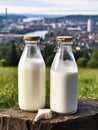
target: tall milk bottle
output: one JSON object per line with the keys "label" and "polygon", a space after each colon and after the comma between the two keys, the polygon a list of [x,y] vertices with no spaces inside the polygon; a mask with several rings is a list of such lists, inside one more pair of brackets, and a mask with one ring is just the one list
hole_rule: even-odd
{"label": "tall milk bottle", "polygon": [[23,52],[19,62],[18,69],[18,97],[19,105],[20,109],[30,111],[35,111],[39,109],[44,107],[45,105],[45,98],[46,94],[45,85],[45,76],[46,70],[44,61],[42,56],[40,50],[37,45],[39,42],[40,37],[38,36],[26,35],[24,36],[25,44],[24,50]]}
{"label": "tall milk bottle", "polygon": [[75,113],[77,111],[78,103],[78,96],[77,92],[78,86],[78,70],[77,65],[75,61],[74,56],[72,52],[71,46],[72,44],[72,37],[70,36],[58,36],[57,38],[58,44],[57,51],[53,62],[51,67],[50,78],[50,106],[53,111],[59,113],[64,114],[68,114]]}

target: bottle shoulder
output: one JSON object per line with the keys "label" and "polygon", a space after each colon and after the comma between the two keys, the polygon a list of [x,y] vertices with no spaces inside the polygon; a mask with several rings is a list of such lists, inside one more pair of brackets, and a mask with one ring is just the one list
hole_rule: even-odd
{"label": "bottle shoulder", "polygon": [[55,56],[51,66],[51,69],[56,71],[63,72],[63,73],[66,72],[77,72],[78,74],[78,69],[74,56],[72,52],[62,53],[61,50],[58,50],[58,51]]}

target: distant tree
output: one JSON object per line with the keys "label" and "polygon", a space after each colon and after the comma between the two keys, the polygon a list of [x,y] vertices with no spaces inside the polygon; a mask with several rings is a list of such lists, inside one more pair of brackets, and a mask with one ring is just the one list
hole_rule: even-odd
{"label": "distant tree", "polygon": [[55,54],[54,51],[55,45],[52,45],[49,44],[45,45],[45,47],[42,52],[45,62],[47,66],[50,66],[53,60]]}
{"label": "distant tree", "polygon": [[89,59],[90,58],[89,53],[89,51],[88,50],[84,50],[83,53],[83,57],[86,57],[84,58]]}
{"label": "distant tree", "polygon": [[74,53],[75,59],[77,62],[78,58],[82,57],[82,51],[77,51],[75,52]]}
{"label": "distant tree", "polygon": [[20,44],[19,45],[18,44],[16,49],[17,55],[17,62],[19,62],[21,56],[23,51],[24,46],[22,45],[24,44]]}
{"label": "distant tree", "polygon": [[50,67],[52,64],[54,57],[54,55],[50,55],[48,58],[47,56],[46,65]]}
{"label": "distant tree", "polygon": [[18,58],[16,50],[16,46],[14,42],[15,41],[13,41],[10,54],[9,59],[9,65],[12,66],[17,66],[18,62]]}
{"label": "distant tree", "polygon": [[45,36],[45,40],[47,40],[51,37],[53,37],[53,32],[48,32]]}

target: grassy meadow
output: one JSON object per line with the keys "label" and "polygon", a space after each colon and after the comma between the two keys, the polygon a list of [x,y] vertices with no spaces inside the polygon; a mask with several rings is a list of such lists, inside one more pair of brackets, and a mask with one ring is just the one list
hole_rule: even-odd
{"label": "grassy meadow", "polygon": [[[13,68],[7,67],[6,68],[0,67],[0,108],[19,107],[18,106],[18,87],[17,89],[18,85],[18,75],[17,68]],[[79,69],[79,76],[78,91],[79,95],[78,93],[79,98],[97,98],[98,100],[98,69]],[[50,87],[50,68],[47,68],[46,75],[47,75],[46,82],[46,89],[47,91],[46,90],[47,95],[46,97],[47,101],[49,101]]]}

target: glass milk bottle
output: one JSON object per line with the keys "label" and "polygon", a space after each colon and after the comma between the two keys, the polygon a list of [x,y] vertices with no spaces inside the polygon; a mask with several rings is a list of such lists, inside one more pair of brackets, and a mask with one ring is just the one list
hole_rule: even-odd
{"label": "glass milk bottle", "polygon": [[24,36],[25,44],[24,50],[23,52],[19,62],[18,69],[18,95],[19,105],[20,109],[25,110],[31,111],[35,111],[39,109],[44,107],[45,105],[45,95],[46,97],[45,90],[45,76],[46,70],[44,61],[42,56],[40,50],[37,45],[39,42],[39,36],[32,36],[26,35]]}
{"label": "glass milk bottle", "polygon": [[57,38],[58,44],[57,51],[53,62],[51,67],[50,78],[50,106],[53,111],[59,113],[66,114],[70,114],[76,112],[78,104],[77,90],[78,86],[78,70],[77,65],[75,61],[74,56],[72,52],[71,46],[72,44],[72,37],[70,36],[58,36]]}

